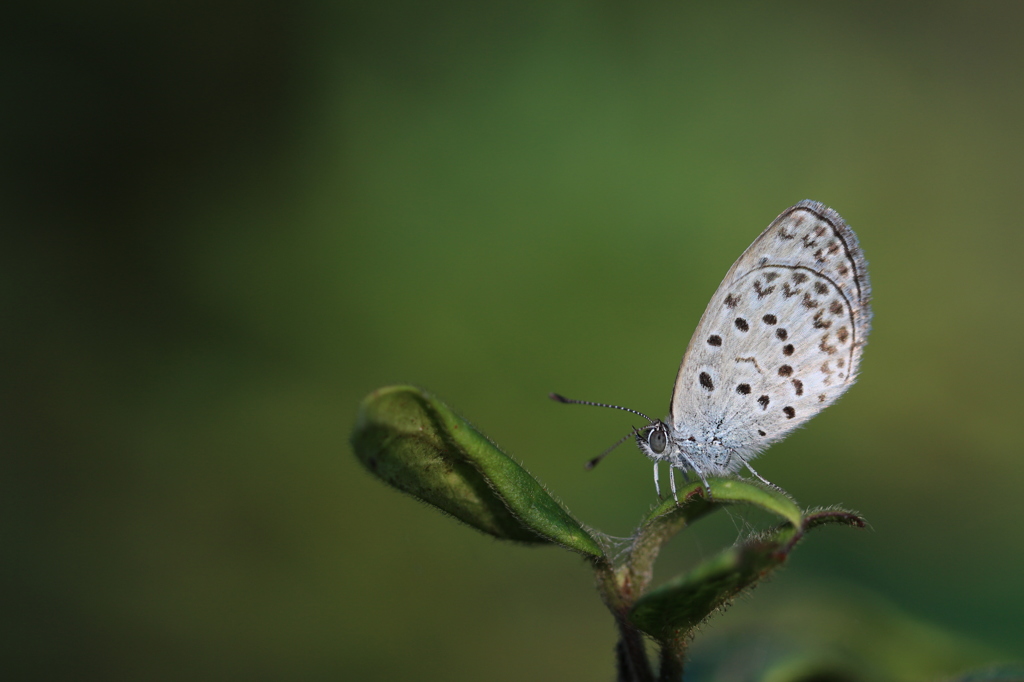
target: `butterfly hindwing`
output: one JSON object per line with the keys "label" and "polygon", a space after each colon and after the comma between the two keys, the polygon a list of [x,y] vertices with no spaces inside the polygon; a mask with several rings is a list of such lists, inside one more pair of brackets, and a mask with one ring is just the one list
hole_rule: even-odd
{"label": "butterfly hindwing", "polygon": [[837,399],[854,381],[870,321],[869,288],[865,262],[855,235],[836,212],[816,202],[804,201],[783,212],[736,261],[712,298],[687,349],[676,380],[669,421],[677,437],[709,442],[715,438],[740,456],[732,470]]}

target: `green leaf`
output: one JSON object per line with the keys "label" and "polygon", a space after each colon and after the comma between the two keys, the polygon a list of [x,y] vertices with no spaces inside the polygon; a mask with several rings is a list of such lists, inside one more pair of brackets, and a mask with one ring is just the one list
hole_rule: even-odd
{"label": "green leaf", "polygon": [[801,511],[793,499],[782,490],[768,488],[760,484],[739,479],[711,478],[708,482],[712,492],[712,502],[707,502],[701,482],[694,482],[683,486],[679,491],[680,502],[671,497],[663,501],[649,513],[643,522],[643,528],[672,524],[679,518],[686,518],[692,521],[713,510],[716,505],[736,504],[741,503],[759,507],[778,516],[796,526],[800,524],[802,516]]}
{"label": "green leaf", "polygon": [[379,389],[365,398],[361,405],[351,439],[356,455],[368,470],[385,482],[430,504],[474,527],[499,538],[528,543],[553,543],[592,557],[603,557],[603,552],[585,528],[520,465],[500,450],[470,424],[433,396],[413,386],[393,386]]}
{"label": "green leaf", "polygon": [[636,593],[642,593],[651,580],[653,573],[653,565],[661,549],[673,536],[698,519],[714,511],[729,505],[744,504],[760,508],[776,515],[795,526],[801,524],[801,512],[797,505],[784,491],[766,488],[759,484],[737,479],[711,478],[709,482],[713,496],[712,502],[707,500],[703,486],[700,482],[694,482],[680,488],[678,503],[673,497],[665,500],[651,511],[634,534],[628,564],[629,580]]}
{"label": "green leaf", "polygon": [[661,640],[673,639],[696,626],[710,614],[785,559],[783,548],[792,540],[795,530],[787,524],[774,532],[752,539],[729,549],[685,574],[648,593],[637,601],[630,614],[630,619],[638,628]]}
{"label": "green leaf", "polygon": [[[752,536],[698,566],[688,573],[678,577],[644,595],[634,605],[630,613],[630,620],[640,629],[663,642],[675,641],[698,625],[714,611],[726,604],[743,590],[749,587],[784,562],[795,545],[809,529],[829,523],[839,523],[863,527],[865,523],[861,517],[852,512],[836,509],[814,511],[795,523],[787,522],[766,532]],[[718,497],[719,488],[713,487],[714,494]]]}

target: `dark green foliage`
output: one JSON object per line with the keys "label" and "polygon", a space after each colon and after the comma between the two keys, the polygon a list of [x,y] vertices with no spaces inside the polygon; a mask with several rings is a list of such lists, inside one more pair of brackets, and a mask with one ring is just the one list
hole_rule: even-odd
{"label": "dark green foliage", "polygon": [[351,441],[359,459],[373,473],[389,484],[435,506],[468,524],[499,538],[529,543],[554,543],[592,557],[602,557],[602,551],[583,527],[521,466],[502,452],[470,424],[432,396],[414,387],[396,386],[377,390],[363,401]]}

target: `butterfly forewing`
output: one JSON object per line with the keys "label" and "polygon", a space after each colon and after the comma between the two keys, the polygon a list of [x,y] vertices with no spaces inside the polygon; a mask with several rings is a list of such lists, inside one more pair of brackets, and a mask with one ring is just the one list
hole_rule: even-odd
{"label": "butterfly forewing", "polygon": [[838,398],[855,379],[870,320],[869,287],[865,262],[855,235],[836,212],[817,202],[803,201],[781,214],[736,261],[712,298],[685,353],[674,388],[670,421],[677,437],[706,443],[716,439],[740,456],[731,468],[735,469],[768,444],[780,438]]}

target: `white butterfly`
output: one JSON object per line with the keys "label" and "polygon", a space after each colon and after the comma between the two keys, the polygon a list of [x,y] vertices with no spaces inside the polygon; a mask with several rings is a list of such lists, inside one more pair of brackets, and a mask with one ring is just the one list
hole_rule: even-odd
{"label": "white butterfly", "polygon": [[[748,462],[840,397],[855,382],[862,351],[870,326],[870,289],[866,263],[855,235],[835,210],[807,199],[784,211],[735,262],[709,303],[688,346],[677,375],[667,420],[652,420],[635,435],[641,451],[654,462],[655,485],[658,490],[658,462],[669,462],[672,493],[676,495],[674,469],[696,472],[710,496],[707,477],[730,475],[744,466],[761,481],[767,483]],[[616,406],[570,400],[552,394],[560,402]]]}

